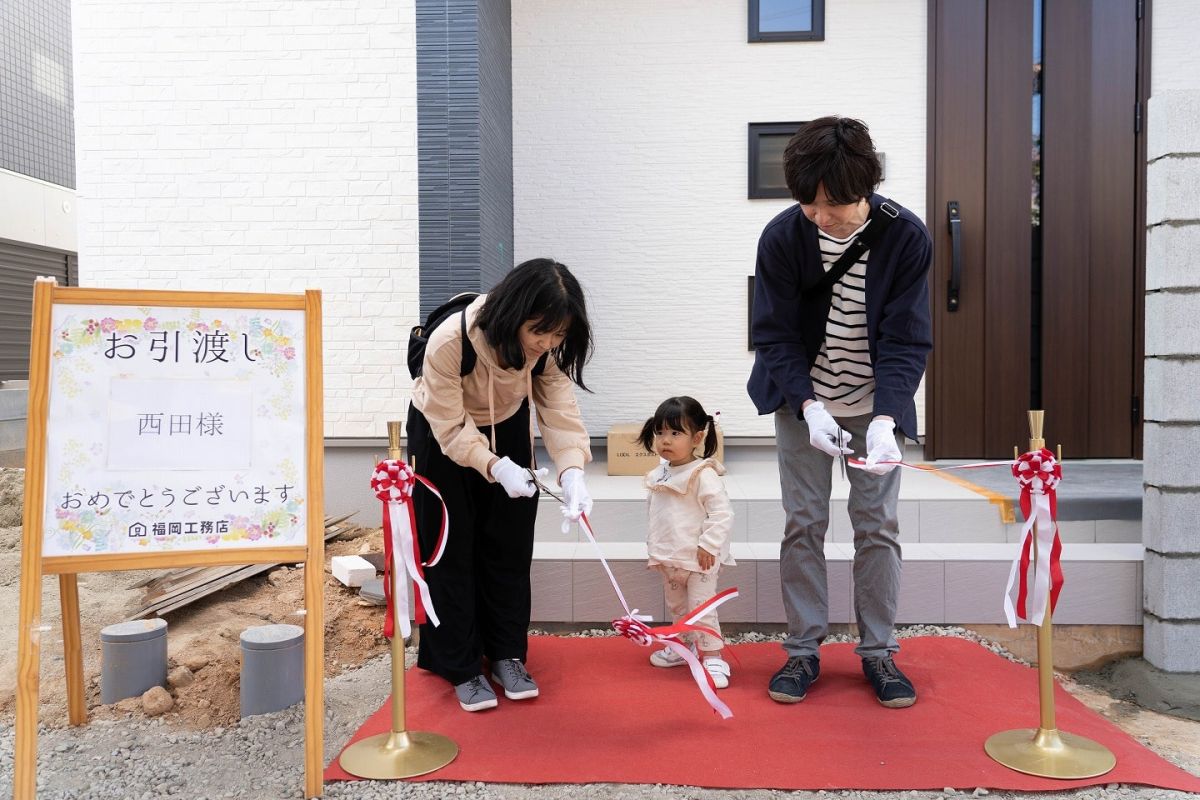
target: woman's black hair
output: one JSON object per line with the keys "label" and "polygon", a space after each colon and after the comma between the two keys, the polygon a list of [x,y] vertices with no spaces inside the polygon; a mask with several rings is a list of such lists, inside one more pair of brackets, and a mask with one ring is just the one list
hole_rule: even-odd
{"label": "woman's black hair", "polygon": [[656,432],[666,429],[674,430],[689,434],[706,431],[703,455],[707,459],[716,452],[718,441],[713,417],[708,415],[698,401],[689,396],[678,396],[669,398],[661,403],[652,417],[645,422],[636,441],[647,451],[653,453],[653,440]]}
{"label": "woman's black hair", "polygon": [[475,323],[484,333],[488,343],[496,349],[505,366],[518,369],[525,366],[525,355],[519,337],[521,326],[528,320],[537,320],[536,333],[553,332],[567,326],[563,342],[551,352],[557,367],[581,388],[590,392],[582,380],[582,371],[592,352],[592,336],[582,289],[578,281],[565,265],[551,259],[539,258],[522,262],[489,291]]}
{"label": "woman's black hair", "polygon": [[784,171],[789,190],[796,201],[806,204],[813,202],[819,186],[823,185],[825,193],[832,204],[841,205],[856,203],[872,194],[882,178],[882,168],[867,126],[860,120],[830,116],[808,122],[789,140],[784,153]]}

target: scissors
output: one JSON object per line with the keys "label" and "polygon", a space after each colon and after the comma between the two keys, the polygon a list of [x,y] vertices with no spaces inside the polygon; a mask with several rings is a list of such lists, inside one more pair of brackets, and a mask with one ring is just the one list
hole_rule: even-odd
{"label": "scissors", "polygon": [[535,471],[531,468],[526,468],[529,475],[530,479],[539,490],[564,505],[566,505],[565,500],[546,486],[539,478]]}

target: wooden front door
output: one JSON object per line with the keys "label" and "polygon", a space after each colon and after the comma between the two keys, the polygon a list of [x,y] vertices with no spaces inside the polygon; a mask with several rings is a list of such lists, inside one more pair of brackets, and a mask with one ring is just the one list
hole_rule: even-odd
{"label": "wooden front door", "polygon": [[929,226],[936,246],[931,282],[935,343],[927,380],[927,458],[1005,457],[1028,440],[1026,409],[1045,408],[1047,438],[1071,458],[1136,457],[1140,450],[1141,323],[1144,168],[1140,91],[1146,85],[1139,37],[1144,21],[1140,0],[930,0]]}

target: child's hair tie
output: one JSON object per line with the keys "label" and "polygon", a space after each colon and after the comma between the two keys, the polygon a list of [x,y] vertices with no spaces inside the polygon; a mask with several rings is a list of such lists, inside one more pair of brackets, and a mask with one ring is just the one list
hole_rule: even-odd
{"label": "child's hair tie", "polygon": [[708,416],[709,423],[715,425],[719,423],[721,412],[718,411],[713,414]]}

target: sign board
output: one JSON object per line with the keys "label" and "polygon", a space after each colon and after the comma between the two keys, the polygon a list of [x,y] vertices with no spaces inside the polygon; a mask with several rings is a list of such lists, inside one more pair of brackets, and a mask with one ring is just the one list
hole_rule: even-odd
{"label": "sign board", "polygon": [[304,544],[307,518],[304,311],[243,309],[57,305],[52,310],[49,417],[53,422],[47,432],[43,556],[204,550]]}
{"label": "sign board", "polygon": [[76,573],[90,571],[298,562],[305,564],[305,797],[322,794],[323,722],[323,420],[320,292],[297,295],[151,291],[58,287],[52,279],[38,278],[34,291],[20,596],[13,797],[35,797],[42,575],[59,574],[68,710],[71,724],[86,724]]}

